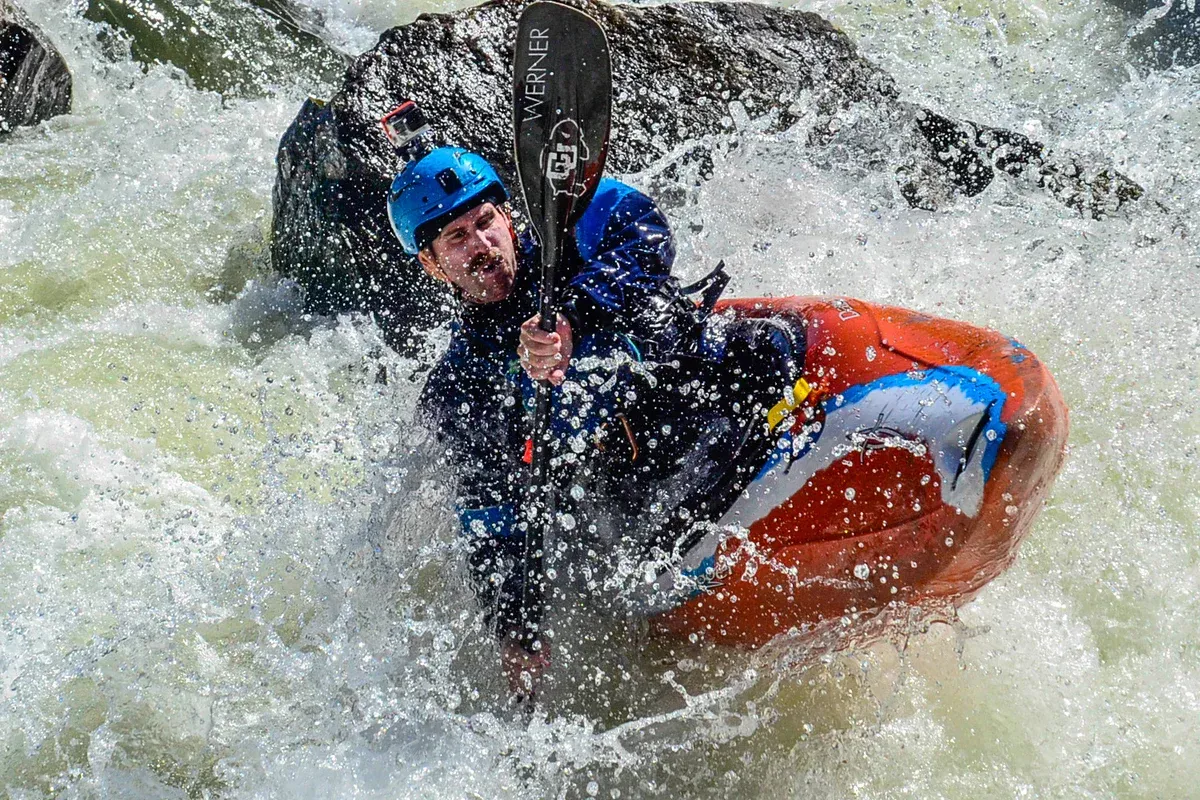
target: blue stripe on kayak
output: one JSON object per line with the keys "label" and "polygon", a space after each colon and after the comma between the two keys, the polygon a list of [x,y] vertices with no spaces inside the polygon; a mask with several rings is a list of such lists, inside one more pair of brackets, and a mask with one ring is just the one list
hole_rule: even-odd
{"label": "blue stripe on kayak", "polygon": [[880,389],[916,387],[936,382],[959,388],[969,399],[987,407],[987,421],[982,432],[986,442],[982,465],[985,480],[989,477],[1008,427],[1000,419],[1006,397],[1004,390],[994,379],[974,369],[963,366],[939,366],[885,376],[869,383],[850,387],[838,396],[826,399],[822,406],[827,411],[848,404],[856,404],[872,392]]}
{"label": "blue stripe on kayak", "polygon": [[[984,438],[985,448],[981,463],[985,481],[989,477],[1008,427],[1000,419],[1006,397],[1005,392],[994,379],[972,368],[960,366],[940,366],[917,371],[888,375],[865,384],[851,386],[839,394],[822,401],[821,406],[826,414],[844,406],[857,404],[873,392],[893,388],[915,388],[936,382],[959,388],[968,399],[986,407],[986,422],[981,433]],[[821,431],[804,434],[808,440],[800,452],[793,454],[794,440],[790,431],[781,436],[754,480],[759,481],[776,468],[799,459],[819,438],[824,429],[823,425]]]}

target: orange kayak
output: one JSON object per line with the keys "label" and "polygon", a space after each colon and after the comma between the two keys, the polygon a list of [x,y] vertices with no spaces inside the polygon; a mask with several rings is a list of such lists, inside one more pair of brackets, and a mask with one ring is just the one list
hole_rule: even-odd
{"label": "orange kayak", "polygon": [[803,377],[771,412],[780,442],[758,475],[725,516],[682,556],[677,568],[658,576],[647,604],[652,626],[662,632],[751,647],[763,645],[777,635],[852,613],[880,609],[891,603],[965,602],[1012,563],[1062,464],[1069,420],[1063,399],[1047,368],[1018,341],[976,326],[849,298],[732,299],[717,309],[743,318],[770,317],[804,328],[807,352]]}

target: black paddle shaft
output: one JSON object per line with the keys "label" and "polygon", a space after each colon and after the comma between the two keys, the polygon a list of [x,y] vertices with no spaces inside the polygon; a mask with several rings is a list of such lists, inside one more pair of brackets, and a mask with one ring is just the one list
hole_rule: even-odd
{"label": "black paddle shaft", "polygon": [[[539,301],[540,327],[546,332],[555,332],[558,317],[557,274],[564,244],[594,194],[605,164],[611,116],[611,64],[607,39],[597,21],[580,11],[554,2],[535,2],[527,7],[519,20],[514,59],[514,95],[515,155],[526,208],[541,245],[542,258]],[[538,381],[534,424],[530,485],[526,503],[525,562],[527,571],[521,605],[527,644],[536,639],[543,584],[543,554],[555,506],[550,470],[551,387],[548,381]]]}

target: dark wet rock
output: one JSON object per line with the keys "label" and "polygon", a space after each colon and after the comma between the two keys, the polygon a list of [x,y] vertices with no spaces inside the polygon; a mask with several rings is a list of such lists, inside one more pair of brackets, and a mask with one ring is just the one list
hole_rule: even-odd
{"label": "dark wet rock", "polygon": [[[1114,212],[1126,203],[1140,199],[1144,192],[1139,185],[1107,166],[1091,164],[1076,156],[1054,154],[1044,145],[1016,132],[952,119],[928,110],[918,110],[914,119],[927,159],[920,163],[913,162],[898,169],[901,194],[912,207],[935,211],[945,194],[929,194],[949,187],[968,196],[979,195],[1001,173],[1036,185],[1070,208],[1097,217]],[[909,179],[922,170],[942,175],[932,180]]]}
{"label": "dark wet rock", "polygon": [[41,30],[18,8],[7,0],[0,0],[0,135],[20,126],[33,125],[51,117],[69,112],[72,98],[72,80],[66,62]]}
{"label": "dark wet rock", "polygon": [[1130,26],[1128,43],[1130,59],[1134,64],[1145,69],[1166,69],[1173,66],[1190,67],[1200,63],[1200,4],[1187,0],[1107,0],[1110,4],[1126,12]]}
{"label": "dark wet rock", "polygon": [[1163,3],[1153,3],[1129,42],[1138,64],[1153,69],[1165,69],[1173,66],[1190,67],[1200,64],[1200,3],[1175,0],[1165,12]]}
{"label": "dark wet rock", "polygon": [[129,55],[143,63],[170,63],[185,72],[198,88],[228,95],[257,96],[265,94],[280,86],[299,84],[316,93],[336,84],[350,59],[319,36],[324,23],[316,12],[285,0],[208,0],[199,3],[186,0],[87,0],[85,18],[110,25],[110,35],[128,43]]}
{"label": "dark wet rock", "polygon": [[[901,101],[890,76],[858,55],[849,39],[818,15],[744,3],[681,3],[641,7],[572,0],[600,20],[609,35],[614,65],[614,127],[608,166],[614,175],[642,172],[641,180],[659,201],[670,203],[691,180],[703,179],[713,147],[732,145],[748,125],[768,133],[792,129],[803,131],[813,158],[829,165],[896,173],[899,195],[916,208],[938,208],[956,195],[978,196],[1000,175],[1041,187],[1069,206],[1099,216],[1140,195],[1137,185],[1103,167],[1091,168],[1018,134],[956,120]],[[512,40],[522,0],[498,0],[460,12],[424,16],[387,32],[348,69],[343,87],[328,103],[308,101],[284,136],[279,149],[272,254],[276,269],[297,279],[306,289],[309,310],[321,314],[354,309],[373,312],[398,338],[444,319],[445,296],[401,250],[388,225],[384,195],[398,163],[379,127],[380,116],[408,97],[425,108],[443,142],[459,144],[482,153],[514,187],[509,99]]]}

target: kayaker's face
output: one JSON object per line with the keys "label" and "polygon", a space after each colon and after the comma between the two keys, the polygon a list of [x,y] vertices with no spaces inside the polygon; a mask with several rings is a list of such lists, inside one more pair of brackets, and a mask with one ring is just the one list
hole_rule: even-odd
{"label": "kayaker's face", "polygon": [[418,257],[425,270],[436,279],[447,281],[460,290],[464,299],[471,303],[482,304],[498,302],[508,297],[513,287],[516,269],[515,234],[508,214],[490,202],[485,202],[466,212],[445,227],[427,249],[421,251]]}

